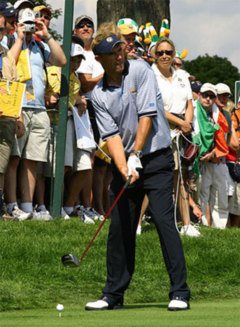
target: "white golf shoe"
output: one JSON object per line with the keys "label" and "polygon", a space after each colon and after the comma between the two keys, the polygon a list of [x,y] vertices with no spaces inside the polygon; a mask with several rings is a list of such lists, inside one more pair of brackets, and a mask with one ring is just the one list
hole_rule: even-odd
{"label": "white golf shoe", "polygon": [[186,310],[190,309],[190,306],[187,300],[184,298],[180,296],[173,296],[173,297],[168,306],[168,310],[171,311],[177,311]]}
{"label": "white golf shoe", "polygon": [[107,296],[103,296],[102,298],[94,302],[90,302],[86,304],[85,309],[86,310],[107,310],[118,309],[122,309],[123,307],[123,301],[121,301],[115,304],[111,302],[111,301]]}

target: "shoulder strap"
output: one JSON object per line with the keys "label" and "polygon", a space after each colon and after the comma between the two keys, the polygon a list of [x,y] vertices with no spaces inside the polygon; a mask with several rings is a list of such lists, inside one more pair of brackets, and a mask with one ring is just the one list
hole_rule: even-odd
{"label": "shoulder strap", "polygon": [[237,123],[237,128],[235,128],[235,131],[240,131],[240,122],[238,117],[235,111],[235,109],[233,113],[236,119]]}
{"label": "shoulder strap", "polygon": [[48,75],[46,66],[44,51],[44,46],[41,41],[39,41],[35,39],[35,41],[41,51],[43,58],[44,61],[43,68],[45,72],[46,76],[46,86],[48,89],[49,84],[48,79]]}
{"label": "shoulder strap", "polygon": [[7,45],[8,49],[12,49],[11,48],[15,42],[15,38],[13,34],[8,34],[7,37]]}
{"label": "shoulder strap", "polygon": [[0,54],[0,78],[4,77],[2,75],[2,64],[3,66],[2,59],[2,54]]}

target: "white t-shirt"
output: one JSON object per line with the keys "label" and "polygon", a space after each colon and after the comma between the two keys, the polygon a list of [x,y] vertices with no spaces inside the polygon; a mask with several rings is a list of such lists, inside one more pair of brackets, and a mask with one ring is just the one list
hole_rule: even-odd
{"label": "white t-shirt", "polygon": [[[84,55],[86,59],[82,61],[80,66],[76,72],[76,73],[91,74],[92,74],[92,78],[94,78],[104,73],[104,72],[103,68],[99,62],[95,60],[95,57],[93,52],[91,51],[84,51]],[[84,94],[87,98],[91,98],[91,93],[92,91],[87,92],[89,93]]]}
{"label": "white t-shirt", "polygon": [[162,96],[164,108],[167,111],[171,113],[181,114],[185,114],[186,108],[186,104],[188,100],[192,100],[192,92],[189,80],[185,71],[172,69],[173,74],[172,77],[172,83],[165,77],[163,75],[159,70],[155,64],[153,63],[152,68],[155,74]]}

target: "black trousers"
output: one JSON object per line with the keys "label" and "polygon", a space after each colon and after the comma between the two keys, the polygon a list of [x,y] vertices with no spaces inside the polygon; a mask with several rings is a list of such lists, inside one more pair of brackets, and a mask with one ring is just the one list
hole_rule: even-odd
{"label": "black trousers", "polygon": [[[190,297],[190,291],[186,281],[187,274],[182,246],[180,238],[175,226],[172,194],[173,192],[173,176],[174,162],[171,148],[167,148],[156,152],[142,158],[142,162],[143,168],[140,172],[140,176],[139,180],[125,190],[112,212],[107,247],[107,279],[105,287],[103,289],[103,295],[105,295],[114,303],[122,300],[124,293],[130,282],[134,271],[136,231],[138,223],[142,202],[145,194],[147,194],[149,199],[149,204],[153,220],[156,226],[166,267],[170,278],[170,290],[169,294],[170,300],[174,294],[189,299]],[[111,187],[115,199],[123,186],[124,182],[118,170],[113,165],[113,180]]]}

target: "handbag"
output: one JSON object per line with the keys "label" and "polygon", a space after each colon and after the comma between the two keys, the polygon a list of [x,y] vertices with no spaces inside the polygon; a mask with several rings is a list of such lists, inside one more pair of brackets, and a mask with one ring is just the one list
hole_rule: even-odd
{"label": "handbag", "polygon": [[229,173],[231,177],[235,182],[240,183],[240,164],[237,162],[233,162],[234,161],[230,162],[226,162],[229,172]]}
{"label": "handbag", "polygon": [[188,163],[193,161],[198,157],[199,153],[199,148],[200,146],[198,144],[194,143],[190,143],[185,150],[184,154],[182,156],[183,160]]}

